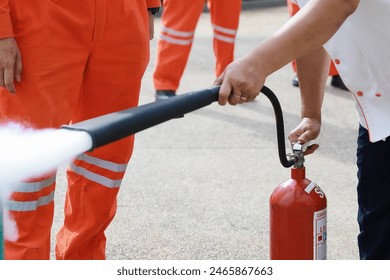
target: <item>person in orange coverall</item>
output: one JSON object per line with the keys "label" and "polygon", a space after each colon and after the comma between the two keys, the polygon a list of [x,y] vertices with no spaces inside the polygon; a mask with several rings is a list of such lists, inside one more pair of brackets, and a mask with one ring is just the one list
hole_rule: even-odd
{"label": "person in orange coverall", "polygon": [[204,8],[205,2],[207,2],[211,17],[211,21],[214,33],[213,38],[214,53],[216,58],[215,72],[216,76],[220,75],[228,64],[233,61],[234,53],[235,39],[238,27],[242,0],[179,0],[163,0],[162,27],[158,45],[156,67],[153,75],[156,100],[160,100],[175,96],[190,53],[197,23]]}
{"label": "person in orange coverall", "polygon": [[[337,88],[344,90],[348,90],[341,78],[337,70],[333,61],[332,60],[329,71],[329,76],[333,77],[332,78],[331,81],[331,85]],[[291,2],[291,0],[287,0],[288,11],[289,11],[290,16],[294,16],[300,9],[298,5],[294,3]],[[299,87],[299,81],[297,75],[293,78],[292,86]],[[292,62],[292,66],[295,73],[297,73],[297,69],[295,60],[293,61]]]}
{"label": "person in orange coverall", "polygon": [[[141,80],[149,60],[149,40],[153,32],[150,8],[160,7],[160,0],[104,0],[30,1],[0,0],[0,120],[2,124],[12,121],[19,122],[30,128],[57,128],[64,124],[69,124],[138,105]],[[67,171],[68,181],[64,224],[57,236],[56,259],[105,259],[106,229],[114,217],[116,210],[116,197],[129,160],[132,153],[134,137],[130,137],[78,156]],[[18,227],[18,240],[5,242],[5,259],[50,259],[50,233],[52,225],[54,205],[55,175],[23,182],[7,202],[7,206]]]}

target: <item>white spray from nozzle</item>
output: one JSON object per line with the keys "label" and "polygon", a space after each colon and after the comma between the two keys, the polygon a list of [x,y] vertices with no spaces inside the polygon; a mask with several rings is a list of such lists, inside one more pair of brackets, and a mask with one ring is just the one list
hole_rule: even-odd
{"label": "white spray from nozzle", "polygon": [[54,171],[62,165],[70,162],[73,158],[82,153],[91,149],[92,145],[92,139],[88,133],[80,131],[60,129],[43,129],[37,130],[25,128],[18,124],[14,123],[10,123],[0,127],[0,198],[3,202],[4,226],[4,235],[7,240],[15,240],[16,232],[15,224],[7,214],[6,207],[6,202],[14,190],[14,187],[20,182],[33,178],[39,177]]}

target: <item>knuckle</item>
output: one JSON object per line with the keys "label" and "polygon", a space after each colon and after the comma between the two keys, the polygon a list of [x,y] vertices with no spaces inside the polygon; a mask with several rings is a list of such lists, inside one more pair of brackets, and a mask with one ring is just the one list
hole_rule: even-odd
{"label": "knuckle", "polygon": [[1,63],[2,68],[7,69],[11,69],[13,66],[13,60],[11,59],[3,59]]}

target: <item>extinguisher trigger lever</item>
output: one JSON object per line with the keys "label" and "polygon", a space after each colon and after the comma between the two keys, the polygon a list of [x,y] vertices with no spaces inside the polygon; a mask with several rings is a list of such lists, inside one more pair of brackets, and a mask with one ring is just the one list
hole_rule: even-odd
{"label": "extinguisher trigger lever", "polygon": [[307,142],[303,144],[296,142],[291,144],[293,145],[292,146],[293,152],[302,152],[302,153],[306,152],[309,146],[309,143],[311,142]]}
{"label": "extinguisher trigger lever", "polygon": [[294,168],[302,168],[304,165],[305,160],[304,158],[304,154],[307,150],[309,146],[309,142],[307,142],[303,144],[296,142],[295,143],[291,143],[293,152],[292,154],[288,154],[290,157],[294,162]]}

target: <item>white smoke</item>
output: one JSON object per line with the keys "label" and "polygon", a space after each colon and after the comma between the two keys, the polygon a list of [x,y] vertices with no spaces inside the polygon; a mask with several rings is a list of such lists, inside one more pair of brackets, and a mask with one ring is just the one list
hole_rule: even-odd
{"label": "white smoke", "polygon": [[6,239],[15,240],[17,231],[15,223],[10,218],[6,210],[6,202],[14,190],[14,186],[18,183],[32,178],[41,176],[53,171],[63,164],[68,163],[76,156],[88,150],[92,147],[92,139],[86,132],[76,131],[65,129],[44,129],[36,130],[25,128],[18,124],[14,123],[10,123],[0,128],[0,198],[3,204],[4,224],[4,234]]}

